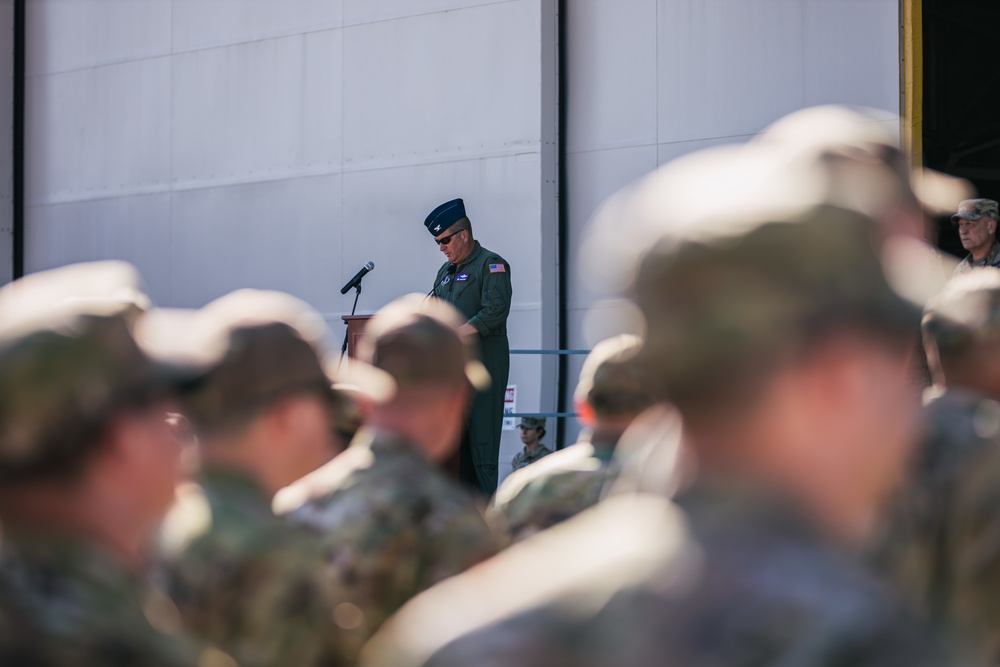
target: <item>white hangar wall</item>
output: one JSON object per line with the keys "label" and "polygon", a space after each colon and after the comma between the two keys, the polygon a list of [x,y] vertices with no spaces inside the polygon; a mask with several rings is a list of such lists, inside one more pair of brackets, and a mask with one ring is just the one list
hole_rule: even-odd
{"label": "white hangar wall", "polygon": [[[682,154],[717,144],[741,142],[786,113],[802,107],[828,103],[859,104],[887,110],[887,123],[894,124],[900,98],[898,0],[568,0],[566,32],[567,124],[564,136],[567,164],[563,200],[568,209],[569,247],[568,323],[570,348],[588,348],[600,339],[627,328],[611,296],[591,289],[578,278],[587,270],[578,260],[583,228],[602,201],[629,182]],[[583,359],[571,357],[570,378],[577,377]]]}
{"label": "white hangar wall", "polygon": [[[25,269],[31,271],[83,260],[113,257],[131,260],[142,269],[153,297],[162,305],[197,306],[238,286],[284,289],[316,305],[341,335],[340,316],[351,308],[338,289],[367,259],[378,266],[366,280],[358,312],[371,312],[400,294],[427,290],[441,258],[421,224],[428,210],[448,198],[463,196],[479,238],[513,264],[514,301],[509,327],[514,348],[553,348],[557,340],[557,0],[31,0],[27,20]],[[680,154],[708,145],[743,140],[782,114],[802,106],[828,102],[863,104],[894,111],[899,107],[898,0],[565,0],[566,174],[561,200],[568,218],[568,346],[582,349],[620,328],[616,309],[578,280],[580,232],[600,202],[623,185]],[[515,355],[511,371],[520,411],[555,409],[555,360]],[[501,476],[520,443],[510,431],[501,451]],[[570,357],[570,395],[582,358]],[[5,162],[0,162],[0,205],[4,200]]]}
{"label": "white hangar wall", "polygon": [[[132,261],[143,271],[153,298],[161,305],[196,307],[237,287],[283,289],[317,306],[341,337],[340,315],[350,311],[352,295],[340,296],[339,289],[366,260],[377,266],[365,280],[358,313],[372,312],[401,294],[428,291],[443,259],[421,222],[430,210],[448,198],[465,197],[478,239],[511,261],[514,294],[509,337],[514,348],[556,347],[555,312],[541,306],[555,301],[555,131],[556,1],[540,0],[32,0],[28,5],[26,271],[33,271],[78,261],[113,257]],[[521,409],[555,408],[555,376],[538,357],[513,358],[511,372]],[[508,432],[501,459],[508,461],[520,446],[515,432]]]}

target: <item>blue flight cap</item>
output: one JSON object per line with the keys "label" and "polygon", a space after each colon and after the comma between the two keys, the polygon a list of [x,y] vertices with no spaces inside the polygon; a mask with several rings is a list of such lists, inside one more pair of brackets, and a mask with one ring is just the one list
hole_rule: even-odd
{"label": "blue flight cap", "polygon": [[443,203],[432,211],[427,217],[424,224],[427,229],[433,236],[437,236],[460,220],[466,217],[466,213],[463,200],[460,198]]}

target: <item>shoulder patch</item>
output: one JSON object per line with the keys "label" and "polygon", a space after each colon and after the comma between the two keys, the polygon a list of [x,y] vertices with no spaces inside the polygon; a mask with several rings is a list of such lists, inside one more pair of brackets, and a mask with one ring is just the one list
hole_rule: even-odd
{"label": "shoulder patch", "polygon": [[504,264],[490,264],[489,269],[490,273],[506,273],[506,268]]}

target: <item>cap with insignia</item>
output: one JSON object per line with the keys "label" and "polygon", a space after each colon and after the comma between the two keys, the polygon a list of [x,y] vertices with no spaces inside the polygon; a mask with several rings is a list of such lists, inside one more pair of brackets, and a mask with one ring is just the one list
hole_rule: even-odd
{"label": "cap with insignia", "polygon": [[975,221],[983,217],[989,217],[1000,222],[1000,214],[998,214],[998,203],[993,200],[981,198],[962,201],[959,205],[958,210],[952,217],[952,222],[957,224],[960,219]]}
{"label": "cap with insignia", "polygon": [[164,357],[153,358],[141,346],[135,335],[136,324],[143,322],[149,303],[136,268],[124,262],[107,261],[73,265],[33,274],[0,288],[0,478],[10,480],[71,471],[99,433],[106,420],[118,409],[141,405],[164,393],[168,393],[200,372],[200,367]]}
{"label": "cap with insignia", "polygon": [[433,210],[427,217],[424,222],[425,226],[433,236],[437,236],[459,221],[467,217],[463,200],[460,198],[451,200],[442,204]]}
{"label": "cap with insignia", "polygon": [[544,429],[546,425],[546,418],[542,417],[522,417],[518,425],[519,428],[532,429]]}
{"label": "cap with insignia", "polygon": [[348,373],[348,379],[365,389],[367,382],[365,378],[354,376],[359,368],[363,370],[366,365],[391,377],[397,388],[406,388],[427,383],[466,380],[477,390],[488,389],[490,382],[489,374],[477,358],[473,340],[462,337],[458,330],[465,321],[453,306],[440,300],[412,294],[396,300],[379,310],[368,323],[359,344],[358,359],[362,364],[352,360]]}

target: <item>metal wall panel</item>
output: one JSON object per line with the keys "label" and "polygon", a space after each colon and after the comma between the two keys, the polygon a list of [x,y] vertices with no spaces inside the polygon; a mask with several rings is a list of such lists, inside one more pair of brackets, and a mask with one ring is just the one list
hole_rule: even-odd
{"label": "metal wall panel", "polygon": [[573,152],[655,144],[657,139],[657,0],[625,0],[618,2],[603,0],[571,0],[566,17],[568,37],[567,49],[570,90],[565,141],[567,150]]}
{"label": "metal wall panel", "polygon": [[[344,28],[344,163],[348,168],[377,168],[401,162],[451,160],[538,150],[540,121],[539,11],[537,2],[503,2],[459,11],[420,15],[409,18],[376,22]],[[378,132],[359,130],[378,127]]]}
{"label": "metal wall panel", "polygon": [[30,77],[26,83],[27,206],[33,206],[136,194],[165,188],[170,181],[171,96],[170,87],[171,61],[167,56]]}
{"label": "metal wall panel", "polygon": [[[434,14],[481,5],[496,4],[520,0],[378,0],[374,2],[370,0],[343,0],[345,24],[351,25],[396,19],[429,14]],[[448,44],[447,40],[444,45]]]}
{"label": "metal wall panel", "polygon": [[168,0],[172,10],[173,48],[177,52],[237,44],[246,42],[340,27],[342,23],[342,0],[172,0]]}
{"label": "metal wall panel", "polygon": [[[170,194],[124,196],[31,207],[25,230],[25,267],[28,272],[52,268],[71,263],[104,259],[122,259],[141,267],[146,284],[154,301],[166,305],[172,304],[170,289],[172,273],[175,269],[169,249],[172,230],[170,215]],[[175,267],[180,272],[184,267]]]}
{"label": "metal wall panel", "polygon": [[172,112],[163,125],[171,128],[172,180],[176,189],[292,177],[299,175],[339,171],[341,160],[341,30],[326,31],[258,41],[179,54],[172,59]]}
{"label": "metal wall panel", "polygon": [[[173,3],[169,0],[30,0],[26,3],[29,40],[27,40],[27,72],[29,76],[84,68],[169,54],[171,50],[171,15]],[[204,3],[180,3],[198,5]]]}

